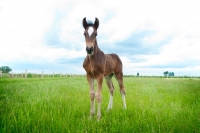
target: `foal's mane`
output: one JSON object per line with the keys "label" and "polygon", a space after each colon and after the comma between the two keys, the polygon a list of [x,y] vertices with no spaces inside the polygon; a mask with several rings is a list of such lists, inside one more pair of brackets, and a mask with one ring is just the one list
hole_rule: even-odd
{"label": "foal's mane", "polygon": [[94,24],[91,20],[87,20],[87,26],[94,26]]}

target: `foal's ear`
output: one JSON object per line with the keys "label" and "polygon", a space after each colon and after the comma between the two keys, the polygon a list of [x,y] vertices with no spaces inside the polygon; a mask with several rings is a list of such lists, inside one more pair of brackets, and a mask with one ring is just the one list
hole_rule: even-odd
{"label": "foal's ear", "polygon": [[86,20],[86,16],[84,19],[83,17],[82,23],[84,28],[86,29],[88,25]]}
{"label": "foal's ear", "polygon": [[99,27],[99,22],[98,18],[95,18],[94,26],[97,31],[98,25]]}

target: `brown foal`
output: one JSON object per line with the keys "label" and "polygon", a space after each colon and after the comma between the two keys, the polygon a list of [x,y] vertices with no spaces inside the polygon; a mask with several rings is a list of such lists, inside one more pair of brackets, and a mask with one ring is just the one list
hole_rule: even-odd
{"label": "brown foal", "polygon": [[[126,107],[125,94],[125,89],[123,84],[123,80],[122,63],[118,55],[114,54],[104,54],[104,52],[100,50],[97,44],[97,38],[96,40],[97,33],[97,29],[99,25],[99,21],[96,17],[94,24],[92,23],[87,23],[86,18],[84,18],[82,22],[84,29],[85,29],[84,34],[86,43],[86,47],[87,55],[83,63],[83,66],[87,74],[86,75],[90,88],[90,96],[91,102],[90,117],[95,114],[95,103],[94,101],[95,97],[98,104],[98,109],[97,116],[99,121],[101,117],[101,109],[102,93],[101,95],[103,79],[105,77],[107,85],[109,89],[110,95],[110,99],[108,105],[108,110],[112,109],[113,101],[113,95],[114,87],[111,79],[114,74],[116,78],[120,87],[120,91],[122,96],[123,106],[125,109]],[[94,84],[94,80],[98,81],[97,82],[97,90],[95,95]]]}

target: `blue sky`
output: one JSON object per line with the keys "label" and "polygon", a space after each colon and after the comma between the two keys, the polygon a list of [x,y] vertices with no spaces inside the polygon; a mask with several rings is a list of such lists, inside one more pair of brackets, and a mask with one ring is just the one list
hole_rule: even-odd
{"label": "blue sky", "polygon": [[93,21],[96,16],[100,22],[97,39],[99,47],[106,53],[115,53],[119,55],[123,63],[123,68],[124,74],[136,75],[137,71],[142,75],[163,75],[163,71],[168,71],[173,72],[177,75],[181,76],[186,75],[200,76],[200,7],[200,0],[195,0],[191,1],[187,0],[170,0],[166,1],[160,0],[128,0],[124,1],[104,0],[100,1],[96,0],[88,0],[84,1],[72,0],[32,0],[1,0],[0,5],[0,66],[10,66],[14,73],[21,73],[27,68],[28,72],[39,73],[54,73],[85,74],[82,64],[86,55],[84,38],[83,33],[82,20],[85,16],[89,20]]}

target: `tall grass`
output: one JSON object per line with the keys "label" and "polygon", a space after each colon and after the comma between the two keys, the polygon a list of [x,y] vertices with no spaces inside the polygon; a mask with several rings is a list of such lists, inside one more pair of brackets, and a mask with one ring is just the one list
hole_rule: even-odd
{"label": "tall grass", "polygon": [[127,107],[126,111],[122,109],[122,101],[118,85],[115,79],[113,79],[115,88],[114,97],[113,109],[107,112],[106,110],[109,98],[109,95],[107,87],[104,80],[103,88],[102,115],[102,119],[98,123],[94,115],[94,119],[89,119],[90,102],[88,84],[85,77],[68,77],[66,78],[47,78],[41,79],[37,78],[27,79],[0,79],[0,132],[4,133],[11,132],[69,132],[86,132],[90,133],[97,132],[173,132],[200,132],[200,79],[175,79],[141,78],[137,78],[125,77],[124,80],[127,94],[126,95]]}

